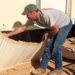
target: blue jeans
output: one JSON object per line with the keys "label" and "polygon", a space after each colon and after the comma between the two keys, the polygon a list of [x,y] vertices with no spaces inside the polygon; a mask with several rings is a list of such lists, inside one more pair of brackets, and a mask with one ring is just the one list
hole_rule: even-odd
{"label": "blue jeans", "polygon": [[58,33],[49,40],[45,48],[43,58],[42,56],[42,61],[40,63],[40,68],[46,69],[48,65],[48,61],[51,59],[52,53],[52,49],[54,53],[55,67],[55,69],[62,69],[62,46],[64,42],[67,37],[67,36],[70,31],[72,27],[72,21],[70,21],[70,23],[66,26],[61,28]]}

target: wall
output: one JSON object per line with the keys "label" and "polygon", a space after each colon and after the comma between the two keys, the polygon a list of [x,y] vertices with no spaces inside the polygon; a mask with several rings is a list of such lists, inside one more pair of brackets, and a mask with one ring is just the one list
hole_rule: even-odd
{"label": "wall", "polygon": [[74,25],[75,23],[75,0],[72,0],[72,8],[71,11],[72,9],[71,15],[72,20],[73,18]]}
{"label": "wall", "polygon": [[26,17],[22,15],[21,14],[24,9],[25,5],[32,3],[34,3],[35,5],[36,1],[37,0],[0,0],[0,28],[4,27],[5,28],[13,27],[12,26],[15,21],[22,21],[20,22],[25,23],[26,19]]}
{"label": "wall", "polygon": [[[66,1],[68,2],[72,2],[72,4],[71,3],[67,3],[70,4],[71,4],[71,9],[69,9],[70,7],[69,8],[70,5],[68,6],[68,10],[72,10],[71,11],[71,19],[72,19],[73,23],[75,23],[75,10],[74,12],[75,8],[75,0],[45,0],[41,0],[41,8],[55,8],[60,10],[64,12],[65,14],[66,10]],[[67,11],[69,12],[70,12],[70,11]]]}
{"label": "wall", "polygon": [[[37,0],[0,0],[0,32],[2,28],[3,29],[5,29],[3,30],[8,29],[6,30],[11,29],[12,25],[13,27],[14,22],[19,21],[20,21],[24,24],[26,20],[26,16],[21,15],[21,14],[24,9],[25,5],[32,3],[36,4],[38,5],[40,4],[37,4],[37,2],[39,3],[40,1],[41,3],[41,8],[50,8],[48,7],[53,8],[55,8],[60,10],[64,12],[65,12],[66,4],[66,0],[40,0],[39,2]],[[75,5],[75,0],[72,0],[72,6],[71,13],[71,17],[73,20],[74,22],[75,17],[75,13],[74,15],[75,11],[74,13]]]}
{"label": "wall", "polygon": [[[41,0],[41,8],[55,8],[60,10],[64,12],[65,12],[65,7],[66,1],[64,0]],[[62,5],[61,3],[62,1]]]}

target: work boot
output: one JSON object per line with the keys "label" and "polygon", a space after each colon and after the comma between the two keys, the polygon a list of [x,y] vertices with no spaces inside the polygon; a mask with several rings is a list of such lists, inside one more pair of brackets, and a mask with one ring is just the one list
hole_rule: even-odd
{"label": "work boot", "polygon": [[61,70],[53,70],[53,71],[48,74],[50,75],[61,75],[63,71]]}
{"label": "work boot", "polygon": [[38,75],[42,74],[46,72],[46,69],[39,68],[33,72],[31,72],[31,75]]}

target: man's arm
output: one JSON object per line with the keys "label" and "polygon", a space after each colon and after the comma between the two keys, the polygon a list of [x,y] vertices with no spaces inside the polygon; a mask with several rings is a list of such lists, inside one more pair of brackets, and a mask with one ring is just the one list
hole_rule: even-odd
{"label": "man's arm", "polygon": [[4,34],[6,33],[3,34],[6,35],[8,37],[21,33],[27,30],[28,26],[26,25],[16,28],[14,31]]}

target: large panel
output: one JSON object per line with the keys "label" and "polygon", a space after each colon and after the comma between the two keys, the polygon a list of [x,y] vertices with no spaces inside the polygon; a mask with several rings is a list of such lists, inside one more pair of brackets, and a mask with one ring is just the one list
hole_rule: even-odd
{"label": "large panel", "polygon": [[64,12],[65,12],[65,9],[66,5],[65,7],[66,1],[67,0],[41,0],[41,8],[55,8],[60,10]]}
{"label": "large panel", "polygon": [[21,15],[21,14],[24,9],[25,5],[29,4],[30,3],[34,3],[35,5],[36,1],[37,0],[0,0],[0,28],[4,26],[5,28],[8,27],[6,28],[11,27],[12,27],[13,23],[16,21],[22,21],[20,22],[25,23],[26,17]]}
{"label": "large panel", "polygon": [[72,10],[71,14],[71,18],[72,18],[75,24],[75,0],[72,0],[72,9],[70,10]]}

